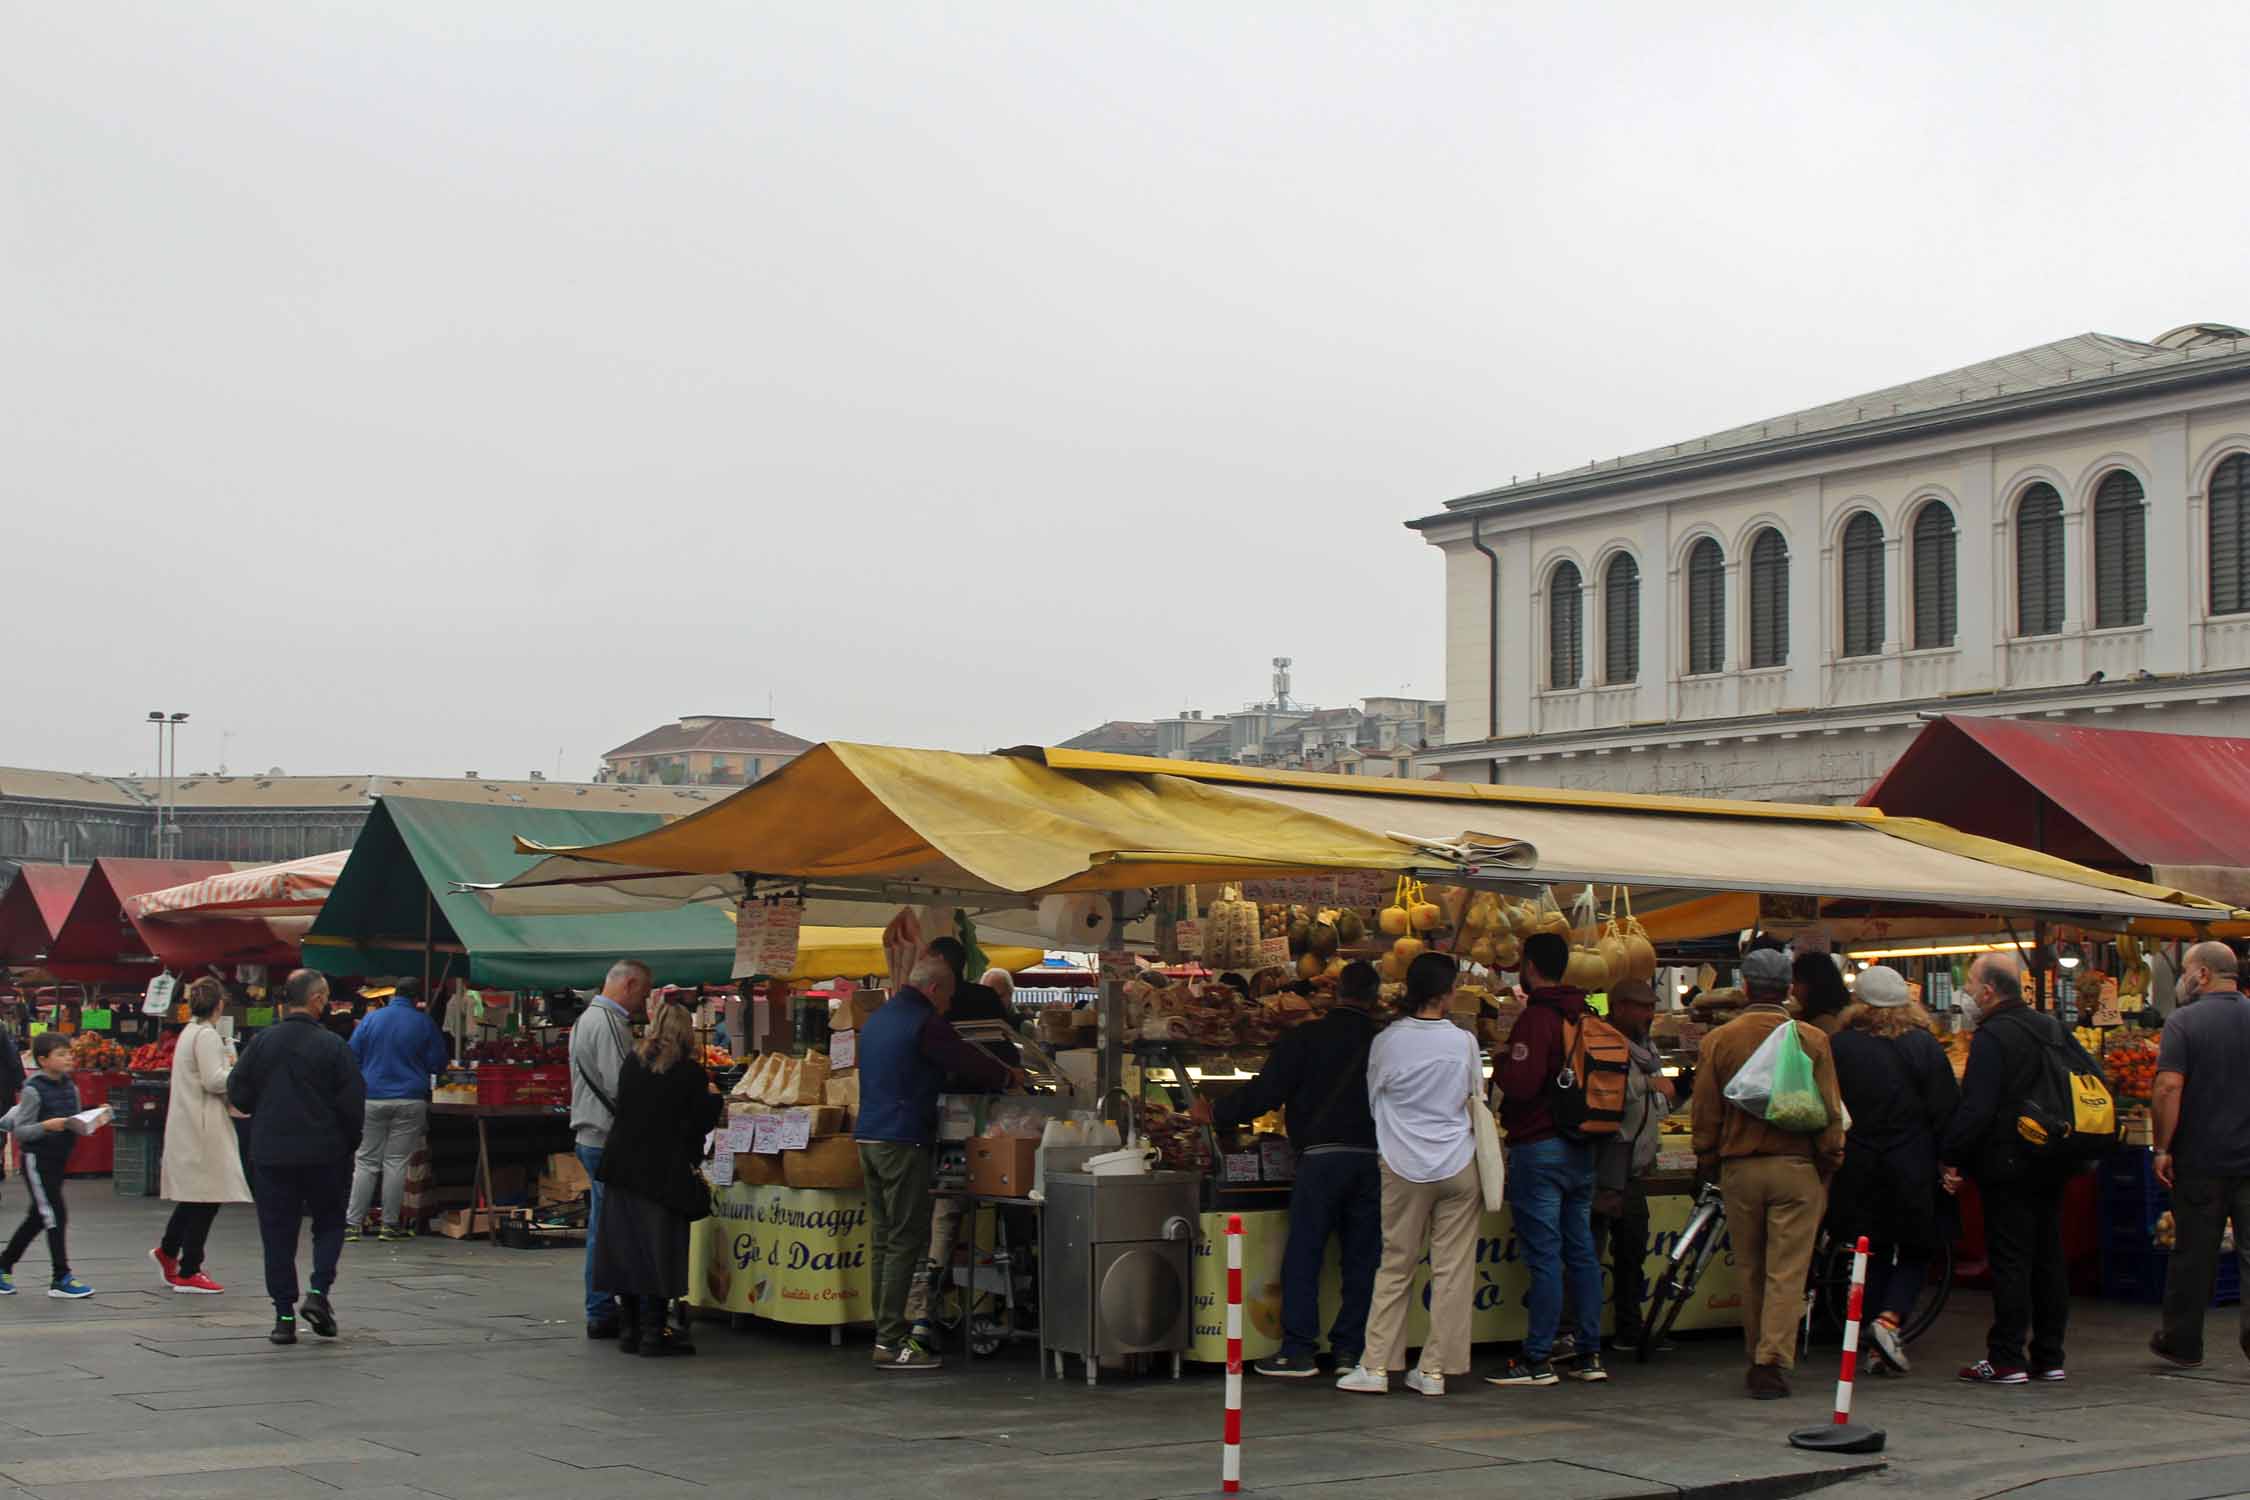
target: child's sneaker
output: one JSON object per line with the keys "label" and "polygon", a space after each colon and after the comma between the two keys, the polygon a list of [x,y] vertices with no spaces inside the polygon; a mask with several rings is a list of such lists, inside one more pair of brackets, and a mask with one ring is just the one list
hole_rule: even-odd
{"label": "child's sneaker", "polygon": [[48,1295],[52,1298],[76,1300],[91,1297],[95,1291],[80,1278],[73,1275],[64,1277],[51,1285]]}
{"label": "child's sneaker", "polygon": [[0,1272],[0,1296],[12,1296],[17,1293],[10,1273]]}

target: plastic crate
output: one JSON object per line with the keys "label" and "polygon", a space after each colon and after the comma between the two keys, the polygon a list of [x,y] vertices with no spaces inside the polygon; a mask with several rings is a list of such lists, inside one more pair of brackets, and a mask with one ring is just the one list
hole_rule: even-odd
{"label": "plastic crate", "polygon": [[161,1128],[169,1108],[170,1088],[169,1078],[156,1079],[136,1077],[124,1091],[124,1104],[116,1109],[117,1123],[120,1127]]}
{"label": "plastic crate", "polygon": [[[2104,1299],[2152,1304],[2160,1303],[2164,1297],[2170,1252],[2159,1249],[2129,1249],[2105,1246],[2102,1256],[2101,1292]],[[2211,1306],[2234,1305],[2240,1301],[2240,1257],[2227,1251],[2221,1255]]]}
{"label": "plastic crate", "polygon": [[109,1132],[116,1136],[114,1152],[113,1190],[117,1197],[155,1197],[161,1195],[161,1168],[164,1136],[161,1131],[129,1129]]}

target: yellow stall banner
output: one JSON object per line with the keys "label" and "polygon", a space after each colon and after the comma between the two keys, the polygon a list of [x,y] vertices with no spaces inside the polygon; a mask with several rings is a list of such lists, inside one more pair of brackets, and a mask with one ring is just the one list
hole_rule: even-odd
{"label": "yellow stall banner", "polygon": [[[1508,1209],[1483,1216],[1474,1258],[1473,1342],[1480,1345],[1524,1338],[1530,1275],[1520,1258]],[[1281,1269],[1287,1234],[1286,1211],[1243,1213],[1244,1358],[1257,1359],[1278,1352],[1281,1341]],[[1226,1360],[1226,1213],[1201,1215],[1201,1238],[1194,1255],[1193,1343],[1187,1357],[1199,1362],[1222,1363]],[[1731,1326],[1739,1321],[1740,1298],[1732,1248],[1721,1246],[1675,1326],[1685,1330]],[[1694,1206],[1688,1195],[1651,1195],[1647,1280],[1652,1287]],[[1425,1254],[1410,1289],[1406,1343],[1415,1348],[1427,1339],[1429,1265]],[[1332,1243],[1322,1271],[1320,1327],[1324,1335],[1341,1301],[1340,1261]],[[1604,1260],[1604,1331],[1611,1331],[1610,1277]]]}
{"label": "yellow stall banner", "polygon": [[713,1192],[714,1214],[691,1227],[689,1302],[702,1309],[752,1314],[779,1322],[825,1327],[869,1320],[871,1301],[868,1262],[868,1215],[865,1194],[859,1190],[819,1190],[735,1184]]}

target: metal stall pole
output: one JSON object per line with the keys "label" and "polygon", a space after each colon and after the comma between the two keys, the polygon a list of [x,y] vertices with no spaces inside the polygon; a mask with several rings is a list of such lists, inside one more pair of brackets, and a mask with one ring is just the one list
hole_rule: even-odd
{"label": "metal stall pole", "polygon": [[[1125,1011],[1125,980],[1097,958],[1100,967],[1098,1017],[1099,1067],[1098,1081],[1099,1097],[1105,1107],[1111,1092],[1123,1088],[1122,1071],[1126,1024]],[[1124,892],[1111,892],[1111,943],[1121,945],[1124,939]],[[1129,1135],[1130,1111],[1118,1121],[1121,1137]]]}

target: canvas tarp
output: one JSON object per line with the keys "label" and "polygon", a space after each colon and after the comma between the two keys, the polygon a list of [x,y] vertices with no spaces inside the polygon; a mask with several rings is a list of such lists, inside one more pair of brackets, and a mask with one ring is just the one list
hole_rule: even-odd
{"label": "canvas tarp", "polygon": [[649,964],[658,983],[724,982],[730,975],[735,930],[725,911],[703,907],[603,916],[501,917],[456,889],[459,883],[504,880],[534,863],[513,850],[514,834],[559,842],[600,842],[646,834],[663,823],[659,815],[486,805],[384,796],[378,799],[328,899],[303,942],[306,965],[338,975],[419,975],[424,972],[425,932],[432,978],[459,978],[501,990],[598,987],[615,959],[632,956]]}
{"label": "canvas tarp", "polygon": [[[1494,884],[1615,883],[1633,886],[1637,906],[1717,892],[1832,894],[1930,908],[2114,922],[2232,914],[2213,903],[1871,810],[1434,783],[1400,783],[1051,750],[984,756],[831,744],[715,807],[631,840],[568,850],[493,900],[566,901],[574,885],[716,890],[732,872],[844,881],[915,880],[946,890],[1018,894],[1163,885],[1280,871],[1417,869],[1436,879],[1456,869],[1438,850],[1452,845]],[[1506,864],[1480,858],[1485,849],[1511,851]]]}

